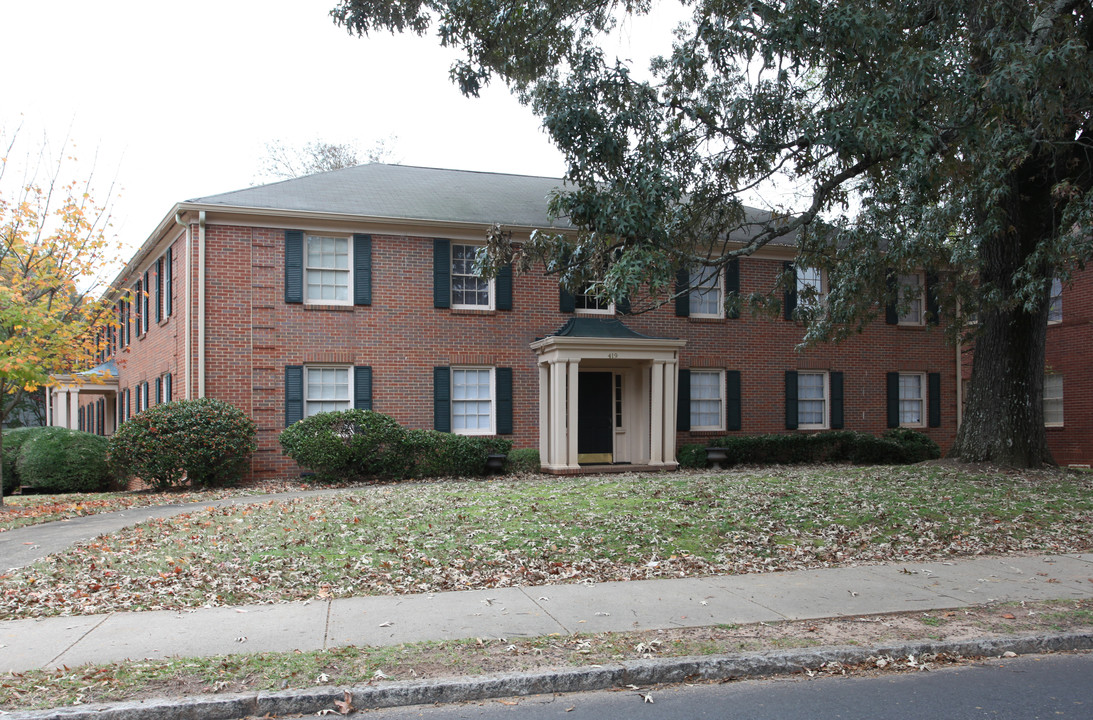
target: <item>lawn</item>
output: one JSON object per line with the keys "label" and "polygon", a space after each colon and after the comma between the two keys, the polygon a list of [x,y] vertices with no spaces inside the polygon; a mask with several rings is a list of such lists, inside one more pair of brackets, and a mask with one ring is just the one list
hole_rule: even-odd
{"label": "lawn", "polygon": [[986,553],[1087,551],[1093,542],[1093,474],[1057,471],[1032,473],[977,473],[942,464],[894,468],[808,467],[697,473],[564,478],[539,477],[377,486],[351,490],[337,496],[200,511],[145,523],[76,547],[0,578],[0,619],[144,609],[170,609],[375,594],[410,593],[520,585],[774,571],[879,561],[932,559]]}

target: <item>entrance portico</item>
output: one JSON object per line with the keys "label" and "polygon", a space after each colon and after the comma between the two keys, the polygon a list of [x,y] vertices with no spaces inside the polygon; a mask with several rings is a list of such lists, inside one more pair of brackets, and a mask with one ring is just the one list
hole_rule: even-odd
{"label": "entrance portico", "polygon": [[103,434],[111,436],[116,428],[116,398],[118,387],[117,364],[112,360],[90,370],[70,375],[61,375],[51,376],[52,384],[47,388],[46,395],[47,425],[78,429],[79,410],[82,399],[86,401],[89,396],[103,399]]}
{"label": "entrance portico", "polygon": [[540,459],[543,470],[560,474],[573,473],[591,465],[623,464],[661,469],[675,469],[676,395],[679,350],[686,344],[683,340],[645,336],[630,329],[617,319],[574,317],[554,334],[535,341],[529,346],[538,354],[539,380]]}

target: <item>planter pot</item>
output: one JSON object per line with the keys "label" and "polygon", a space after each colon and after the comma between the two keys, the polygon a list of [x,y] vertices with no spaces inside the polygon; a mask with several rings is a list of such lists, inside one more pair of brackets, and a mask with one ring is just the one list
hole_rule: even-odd
{"label": "planter pot", "polygon": [[727,461],[727,451],[725,448],[717,447],[705,447],[707,461],[710,465],[711,469],[718,470],[722,470],[721,463]]}

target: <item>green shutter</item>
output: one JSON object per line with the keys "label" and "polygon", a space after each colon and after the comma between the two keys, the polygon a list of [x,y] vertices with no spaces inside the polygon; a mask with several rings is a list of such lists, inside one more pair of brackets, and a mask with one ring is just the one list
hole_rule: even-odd
{"label": "green shutter", "polygon": [[285,426],[287,427],[302,419],[304,414],[303,403],[303,366],[285,366]]}
{"label": "green shutter", "polygon": [[285,303],[303,303],[303,232],[296,230],[285,231]]}
{"label": "green shutter", "polygon": [[434,391],[434,429],[443,432],[451,432],[451,372],[449,367],[434,367],[433,377]]}
{"label": "green shutter", "polygon": [[620,314],[624,314],[628,315],[632,313],[631,302],[629,296],[625,296],[619,300],[619,301],[616,305],[616,311]]}
{"label": "green shutter", "polygon": [[155,383],[155,402],[157,405],[163,402],[163,377],[157,377]]}
{"label": "green shutter", "polygon": [[507,264],[499,269],[495,281],[496,303],[497,310],[502,311],[508,311],[512,310],[513,304],[513,270],[511,264]]}
{"label": "green shutter", "polygon": [[450,308],[451,304],[451,253],[449,240],[437,238],[434,242],[434,308]]}
{"label": "green shutter", "polygon": [[495,371],[495,381],[497,402],[496,413],[496,432],[500,435],[513,434],[513,372],[511,368],[497,367]]}
{"label": "green shutter", "polygon": [[164,304],[164,311],[166,316],[169,317],[173,314],[173,247],[169,247],[166,254],[165,269],[166,278]]}
{"label": "green shutter", "polygon": [[155,303],[156,309],[156,322],[158,323],[162,320],[163,314],[163,307],[162,303],[163,291],[163,274],[164,262],[162,257],[157,260],[156,265]]}
{"label": "green shutter", "polygon": [[356,366],[354,369],[354,408],[362,410],[373,410],[373,375],[371,366]]}
{"label": "green shutter", "polygon": [[[783,274],[789,273],[788,286],[784,292],[783,313],[784,320],[793,320],[797,304],[796,278],[795,267],[792,262],[787,261],[783,263]],[[794,417],[794,428],[796,428],[796,414]]]}
{"label": "green shutter", "polygon": [[689,287],[690,283],[689,271],[685,267],[677,270],[675,290],[676,291],[675,306],[675,315],[679,317],[688,317],[690,313]]}
{"label": "green shutter", "polygon": [[726,371],[726,385],[725,389],[726,403],[726,431],[738,431],[742,428],[741,411],[741,371],[731,371]]}
{"label": "green shutter", "polygon": [[785,371],[785,425],[786,429],[798,429],[798,380],[796,371]]}
{"label": "green shutter", "polygon": [[165,376],[165,402],[171,402],[173,398],[172,373],[167,373]]}
{"label": "green shutter", "polygon": [[898,428],[900,424],[899,399],[899,372],[890,372],[886,374],[887,420],[887,428]]}
{"label": "green shutter", "polygon": [[575,313],[575,296],[559,284],[559,311],[565,313]]}
{"label": "green shutter", "polygon": [[143,278],[143,295],[140,299],[143,308],[142,319],[142,328],[144,333],[148,332],[150,321],[150,299],[151,293],[149,272],[145,271]]}
{"label": "green shutter", "polygon": [[843,429],[844,425],[844,378],[842,372],[829,372],[829,379],[830,411],[830,425],[832,429]]}
{"label": "green shutter", "polygon": [[727,312],[726,317],[733,319],[739,318],[740,314],[738,301],[740,290],[740,258],[737,257],[730,260],[725,267],[725,294],[726,300],[730,298],[737,298],[734,306]]}
{"label": "green shutter", "polygon": [[354,305],[368,306],[372,304],[372,239],[370,235],[364,234],[354,234],[353,241]]}
{"label": "green shutter", "polygon": [[940,373],[928,373],[928,426],[932,428],[941,427],[941,378]]}
{"label": "green shutter", "polygon": [[888,298],[885,308],[885,323],[891,325],[896,325],[899,321],[898,304],[899,300],[898,277],[894,271],[889,269],[886,273],[886,290]]}
{"label": "green shutter", "polygon": [[690,400],[691,396],[690,377],[690,369],[678,369],[677,397],[677,431],[690,431],[691,427],[690,416]]}
{"label": "green shutter", "polygon": [[928,324],[937,325],[940,319],[939,311],[938,286],[938,278],[937,274],[928,272],[925,276],[926,309],[927,315],[926,320]]}

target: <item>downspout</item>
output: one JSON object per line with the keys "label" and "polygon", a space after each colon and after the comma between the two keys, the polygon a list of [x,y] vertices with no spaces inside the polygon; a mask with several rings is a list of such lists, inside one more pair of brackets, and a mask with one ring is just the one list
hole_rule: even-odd
{"label": "downspout", "polygon": [[180,211],[175,213],[175,222],[186,228],[185,277],[184,305],[186,314],[185,331],[185,349],[184,358],[185,380],[185,396],[187,400],[193,398],[193,379],[191,366],[192,348],[191,340],[192,322],[191,315],[192,309],[191,296],[192,234],[190,225],[182,220]]}
{"label": "downspout", "polygon": [[199,249],[198,282],[198,398],[204,398],[206,394],[205,388],[206,384],[206,213],[203,209],[199,214]]}

